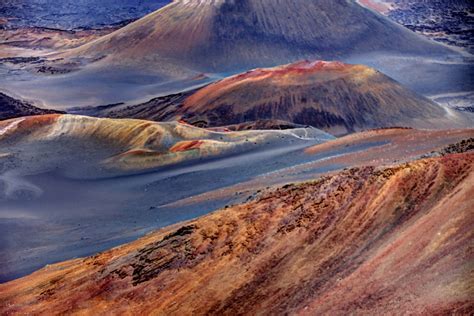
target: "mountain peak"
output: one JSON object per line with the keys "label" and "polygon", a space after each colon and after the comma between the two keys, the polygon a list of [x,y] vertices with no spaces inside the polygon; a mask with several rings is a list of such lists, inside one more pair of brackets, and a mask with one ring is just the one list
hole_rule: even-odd
{"label": "mountain peak", "polygon": [[383,17],[351,1],[341,0],[297,0],[289,1],[267,0],[178,0],[112,34],[92,43],[68,52],[67,56],[107,57],[120,63],[133,62],[169,63],[177,62],[192,69],[202,71],[237,71],[254,67],[269,67],[307,58],[334,59],[338,57],[377,51],[383,51],[407,54],[430,51],[434,53],[444,52],[444,48],[429,42]]}

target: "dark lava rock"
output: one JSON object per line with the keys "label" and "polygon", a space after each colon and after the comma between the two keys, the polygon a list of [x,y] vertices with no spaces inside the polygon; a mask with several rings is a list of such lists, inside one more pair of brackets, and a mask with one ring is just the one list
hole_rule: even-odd
{"label": "dark lava rock", "polygon": [[18,117],[27,116],[49,114],[60,114],[65,113],[60,111],[46,109],[42,109],[34,106],[27,102],[15,99],[5,94],[0,93],[0,120],[4,120]]}

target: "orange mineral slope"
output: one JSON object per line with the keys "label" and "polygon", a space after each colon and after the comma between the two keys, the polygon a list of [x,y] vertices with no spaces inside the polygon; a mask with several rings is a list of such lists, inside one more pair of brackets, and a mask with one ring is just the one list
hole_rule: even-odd
{"label": "orange mineral slope", "polygon": [[198,315],[277,314],[344,315],[350,314],[371,315],[416,313],[425,315],[452,313],[469,314],[474,308],[472,273],[474,229],[474,153],[463,153],[415,161],[411,163],[382,168],[368,167],[355,168],[311,182],[290,185],[266,191],[250,202],[219,211],[196,220],[162,230],[137,241],[85,259],[79,259],[49,266],[27,277],[0,285],[0,304],[3,314],[42,314],[49,315],[71,313],[96,315],[115,314]]}

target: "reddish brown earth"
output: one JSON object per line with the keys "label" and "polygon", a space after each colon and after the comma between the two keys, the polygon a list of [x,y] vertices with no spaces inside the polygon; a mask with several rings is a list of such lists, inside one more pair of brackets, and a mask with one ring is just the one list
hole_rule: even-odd
{"label": "reddish brown earth", "polygon": [[194,140],[192,141],[184,141],[177,144],[173,146],[170,150],[172,152],[180,152],[187,151],[195,149],[199,149],[203,144],[203,141],[198,140]]}
{"label": "reddish brown earth", "polygon": [[112,313],[117,314],[197,315],[276,314],[346,315],[351,314],[470,314],[474,309],[472,277],[473,273],[474,207],[474,153],[463,153],[415,161],[411,163],[379,168],[369,166],[354,168],[314,181],[267,190],[250,202],[225,209],[199,219],[156,232],[137,241],[92,257],[51,265],[27,277],[0,285],[0,302],[3,314],[57,314],[70,313],[103,315]]}

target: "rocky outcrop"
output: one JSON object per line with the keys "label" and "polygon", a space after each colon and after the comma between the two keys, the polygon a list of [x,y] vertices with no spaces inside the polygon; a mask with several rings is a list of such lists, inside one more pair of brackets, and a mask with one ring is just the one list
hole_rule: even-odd
{"label": "rocky outcrop", "polygon": [[0,120],[4,120],[13,118],[17,117],[37,115],[45,114],[60,113],[65,113],[63,112],[54,110],[42,109],[34,106],[27,102],[21,101],[13,98],[5,94],[0,93]]}

